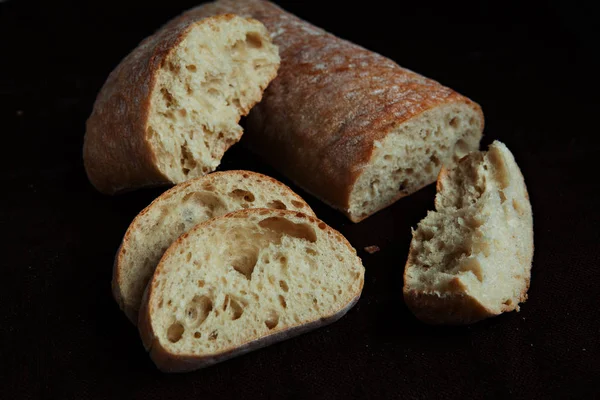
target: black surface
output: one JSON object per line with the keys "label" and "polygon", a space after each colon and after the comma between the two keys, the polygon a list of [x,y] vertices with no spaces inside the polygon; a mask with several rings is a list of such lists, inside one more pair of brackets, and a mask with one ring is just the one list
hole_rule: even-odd
{"label": "black surface", "polygon": [[[275,398],[490,398],[590,398],[599,396],[599,272],[600,192],[596,174],[598,155],[598,45],[595,13],[583,2],[515,2],[447,3],[371,1],[356,7],[345,1],[337,11],[326,2],[281,2],[287,9],[332,32],[381,53],[474,99],[482,105],[487,121],[483,147],[495,139],[503,140],[516,156],[528,185],[534,212],[536,246],[530,297],[520,313],[511,313],[464,328],[432,328],[415,321],[401,298],[402,273],[410,238],[410,231],[432,206],[435,189],[431,186],[355,226],[310,196],[305,197],[321,218],[342,232],[358,250],[367,271],[364,293],[358,305],[336,324],[201,371],[178,375],[159,374],[143,349],[139,337],[110,296],[112,259],[125,229],[135,215],[163,189],[144,190],[113,198],[98,194],[87,181],[81,159],[84,126],[95,96],[110,71],[137,43],[171,17],[194,5],[193,1],[146,2],[81,2],[68,4],[52,1],[36,4],[14,0],[0,4],[0,130],[2,134],[1,178],[2,278],[0,285],[0,398],[94,399],[107,398],[185,399],[270,397]],[[242,168],[260,171],[290,183],[237,145],[226,155],[221,169]],[[368,255],[362,247],[376,244],[382,251]]]}

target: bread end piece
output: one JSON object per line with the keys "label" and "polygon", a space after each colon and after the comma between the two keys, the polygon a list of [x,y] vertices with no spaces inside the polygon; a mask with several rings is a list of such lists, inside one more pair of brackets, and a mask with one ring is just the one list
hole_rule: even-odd
{"label": "bread end piece", "polygon": [[503,143],[495,141],[486,152],[473,152],[459,162],[455,168],[441,170],[437,184],[436,211],[429,212],[414,231],[404,276],[404,298],[410,310],[422,321],[431,324],[468,324],[509,311],[519,310],[519,304],[526,300],[530,281],[533,252],[533,221],[531,207],[523,177],[512,155]]}
{"label": "bread end piece", "polygon": [[178,20],[178,24],[169,24],[145,40],[116,67],[99,93],[92,113],[86,124],[83,158],[88,178],[97,189],[107,195],[143,187],[179,183],[215,170],[226,150],[240,139],[243,130],[237,123],[262,97],[263,91],[276,75],[280,60],[277,47],[273,44],[265,27],[256,20],[226,14],[198,20],[192,16]]}

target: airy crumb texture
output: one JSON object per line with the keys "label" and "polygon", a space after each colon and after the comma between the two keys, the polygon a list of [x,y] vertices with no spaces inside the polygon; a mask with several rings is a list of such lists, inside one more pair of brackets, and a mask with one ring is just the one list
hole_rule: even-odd
{"label": "airy crumb texture", "polygon": [[125,235],[116,257],[112,283],[114,296],[121,308],[133,323],[137,325],[138,313],[144,290],[164,252],[178,237],[199,223],[237,210],[249,208],[267,208],[298,211],[314,216],[312,209],[303,200],[288,187],[272,178],[253,172],[240,170],[214,173],[181,184],[162,194],[138,215],[131,224]]}
{"label": "airy crumb texture", "polygon": [[463,158],[455,168],[450,170],[443,169],[438,180],[438,192],[436,196],[436,211],[428,213],[414,232],[405,272],[404,294],[406,302],[417,317],[429,323],[466,324],[505,312],[519,309],[519,303],[526,301],[533,254],[533,223],[531,207],[523,177],[511,153],[504,144],[496,141],[489,148],[489,152],[474,152]]}
{"label": "airy crumb texture", "polygon": [[276,75],[280,60],[277,47],[273,44],[265,27],[256,20],[230,15],[221,15],[203,19],[191,18],[166,26],[140,44],[112,73],[97,98],[93,113],[88,121],[84,149],[84,161],[89,178],[100,191],[110,194],[143,186],[182,182],[211,172],[218,166],[225,151],[240,139],[242,131],[238,121],[261,99],[263,91]]}
{"label": "airy crumb texture", "polygon": [[481,111],[469,104],[458,103],[441,106],[432,110],[424,112],[396,128],[381,141],[376,143],[369,162],[362,170],[352,190],[350,198],[350,206],[347,212],[350,219],[357,222],[395,202],[397,199],[411,194],[436,180],[442,165],[451,166],[470,152],[478,149],[482,132],[483,122]]}
{"label": "airy crumb texture", "polygon": [[267,209],[249,209],[235,212],[199,225],[181,237],[171,246],[162,259],[146,291],[140,313],[139,329],[144,343],[159,369],[170,372],[182,372],[204,367],[335,321],[347,312],[358,301],[364,282],[364,268],[356,252],[342,235],[314,217],[297,212]]}

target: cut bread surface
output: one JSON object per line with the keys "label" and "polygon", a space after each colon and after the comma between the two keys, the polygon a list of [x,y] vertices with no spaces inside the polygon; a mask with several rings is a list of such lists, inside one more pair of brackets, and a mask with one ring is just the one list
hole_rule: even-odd
{"label": "cut bread surface", "polygon": [[276,74],[279,63],[277,47],[272,44],[266,28],[259,22],[234,16],[220,19],[206,19],[190,25],[187,35],[173,50],[157,74],[156,82],[150,102],[150,114],[147,127],[147,134],[161,171],[173,182],[177,183],[211,172],[218,166],[225,151],[242,137],[242,129],[238,124],[240,117],[247,114],[254,104],[261,100],[263,91]]}
{"label": "cut bread surface", "polygon": [[161,261],[146,291],[140,315],[139,327],[142,338],[154,361],[162,371],[184,371],[203,367],[247,351],[264,346],[338,319],[358,300],[364,283],[364,268],[356,253],[343,236],[316,218],[297,212],[267,209],[249,209],[235,212],[199,225],[183,236],[171,246]]}
{"label": "cut bread surface", "polygon": [[139,214],[130,225],[125,235],[116,257],[112,283],[114,296],[121,308],[133,323],[137,324],[138,312],[143,292],[165,250],[181,235],[200,223],[212,218],[224,215],[230,212],[247,208],[267,208],[300,211],[314,217],[313,211],[301,198],[285,185],[269,177],[249,171],[235,170],[234,171],[218,172],[180,184],[160,196]]}
{"label": "cut bread surface", "polygon": [[103,193],[112,194],[142,187],[179,183],[212,171],[218,166],[225,151],[241,138],[242,132],[239,121],[261,98],[264,90],[276,75],[280,61],[278,49],[272,42],[266,28],[258,21],[229,14],[223,14],[207,18],[189,17],[165,26],[142,42],[112,71],[97,97],[92,114],[87,122],[84,143],[84,163],[88,177],[95,187]]}
{"label": "cut bread surface", "polygon": [[442,165],[451,166],[470,152],[478,149],[483,127],[482,111],[470,104],[459,102],[454,104],[444,105],[425,112],[396,128],[382,140],[375,143],[374,150],[368,163],[361,171],[351,192],[349,208],[347,212],[350,219],[356,222],[390,205],[399,198],[411,194],[436,180]]}
{"label": "cut bread surface", "polygon": [[409,307],[422,321],[433,323],[469,323],[508,311],[519,310],[519,303],[526,300],[533,253],[533,228],[532,211],[523,177],[512,155],[505,145],[497,141],[492,144],[487,152],[473,152],[459,162],[453,170],[442,170],[439,178],[435,212],[429,212],[414,232],[405,272],[404,296]]}

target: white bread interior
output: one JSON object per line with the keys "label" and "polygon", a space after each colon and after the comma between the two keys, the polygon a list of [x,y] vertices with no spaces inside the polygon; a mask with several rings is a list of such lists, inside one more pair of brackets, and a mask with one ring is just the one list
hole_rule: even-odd
{"label": "white bread interior", "polygon": [[197,226],[171,246],[161,261],[146,291],[139,322],[141,336],[154,361],[162,371],[185,371],[206,366],[244,352],[281,340],[340,318],[359,298],[364,283],[364,268],[356,253],[343,236],[316,218],[296,212],[266,209],[250,209],[232,213]]}
{"label": "white bread interior", "polygon": [[116,257],[113,278],[113,293],[121,308],[133,323],[137,324],[138,312],[144,290],[164,252],[178,237],[200,223],[212,218],[224,215],[230,212],[247,208],[262,208],[285,209],[299,211],[309,215],[314,215],[313,211],[301,198],[285,185],[269,177],[249,171],[235,170],[237,171],[216,172],[178,185],[161,195],[138,215],[128,228]]}
{"label": "white bread interior", "polygon": [[240,139],[243,130],[238,123],[242,115],[246,115],[252,106],[261,100],[263,90],[276,75],[280,60],[277,47],[273,44],[265,27],[259,21],[233,16],[216,16],[191,24],[185,37],[171,52],[158,74],[150,101],[150,112],[147,125],[147,136],[156,158],[159,170],[172,182],[177,183],[214,171],[226,150]]}
{"label": "white bread interior", "polygon": [[410,252],[405,271],[404,295],[409,307],[423,321],[433,323],[468,323],[508,311],[519,310],[519,303],[526,300],[530,279],[533,250],[533,226],[532,211],[524,180],[512,154],[503,143],[495,141],[486,152],[474,152],[462,159],[454,169],[442,171],[439,178],[435,212],[431,211],[419,224],[413,235]]}
{"label": "white bread interior", "polygon": [[369,162],[362,170],[352,190],[350,198],[349,217],[356,222],[389,205],[399,198],[410,194],[435,181],[442,165],[453,166],[457,161],[470,152],[478,149],[483,127],[483,116],[479,109],[468,103],[460,102],[447,104],[427,111],[398,126],[381,141],[375,142],[375,147]]}

